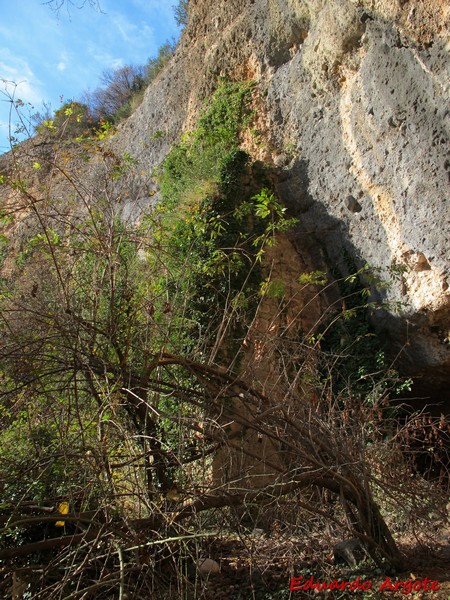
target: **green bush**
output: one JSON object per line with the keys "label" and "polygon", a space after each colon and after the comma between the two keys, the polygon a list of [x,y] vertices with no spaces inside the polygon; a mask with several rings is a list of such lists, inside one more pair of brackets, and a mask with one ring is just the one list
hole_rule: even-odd
{"label": "green bush", "polygon": [[262,281],[261,262],[265,249],[274,243],[276,234],[291,227],[295,221],[286,218],[282,207],[268,187],[268,177],[264,170],[253,168],[249,155],[239,147],[243,131],[251,125],[252,115],[250,108],[252,84],[222,82],[202,114],[195,130],[185,135],[181,143],[173,147],[163,164],[160,180],[162,198],[158,209],[161,217],[161,243],[166,251],[174,286],[187,277],[184,298],[188,297],[189,311],[194,314],[203,331],[207,331],[211,334],[204,336],[203,343],[213,343],[221,327],[227,327],[227,349],[235,350],[245,329],[244,325],[252,316],[259,302]]}
{"label": "green bush", "polygon": [[55,111],[53,118],[44,120],[36,126],[36,130],[39,134],[46,135],[63,139],[75,138],[84,135],[89,135],[95,130],[98,125],[98,120],[93,117],[88,106],[80,102],[68,101]]}
{"label": "green bush", "polygon": [[179,0],[177,5],[174,5],[173,7],[175,19],[178,26],[185,27],[188,21],[188,0]]}
{"label": "green bush", "polygon": [[389,278],[395,274],[387,272],[382,279],[379,271],[366,264],[358,271],[350,261],[349,267],[355,271],[350,275],[337,281],[342,299],[342,312],[332,317],[331,321],[325,324],[319,337],[324,367],[323,373],[325,385],[330,385],[337,397],[344,401],[350,397],[357,404],[378,410],[378,416],[390,417],[394,415],[391,401],[409,389],[412,383],[410,379],[401,378],[394,366],[388,362],[385,344],[372,324],[372,312],[382,309],[382,306],[371,297],[371,286],[379,289],[389,286]]}
{"label": "green bush", "polygon": [[176,42],[172,41],[173,42],[167,41],[158,49],[158,52],[156,56],[149,59],[145,68],[145,81],[147,85],[156,78],[158,74],[162,71],[173,55],[175,51],[176,47]]}

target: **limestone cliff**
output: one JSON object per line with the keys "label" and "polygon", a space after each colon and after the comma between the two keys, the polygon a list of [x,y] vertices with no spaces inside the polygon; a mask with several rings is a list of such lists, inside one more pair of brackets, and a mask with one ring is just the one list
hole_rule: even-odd
{"label": "limestone cliff", "polygon": [[[450,160],[448,149],[450,125],[449,101],[450,49],[448,39],[450,10],[445,0],[228,0],[211,4],[204,0],[189,1],[189,22],[172,62],[148,90],[144,102],[114,137],[113,146],[137,156],[143,163],[158,165],[173,141],[193,124],[200,105],[213,89],[218,76],[258,82],[257,127],[260,133],[259,145],[248,141],[254,157],[273,164],[277,170],[277,190],[284,203],[300,218],[295,246],[315,264],[324,262],[344,270],[344,248],[359,266],[363,262],[385,269],[395,268],[400,276],[384,294],[386,301],[401,302],[400,315],[386,311],[378,324],[391,336],[394,347],[402,348],[403,364],[413,375],[426,377],[428,390],[435,384],[439,390],[448,383],[450,362],[449,345],[448,245]],[[164,137],[154,140],[155,131],[163,131]]]}
{"label": "limestone cliff", "polygon": [[[448,151],[450,124],[449,100],[450,46],[448,41],[450,10],[445,0],[222,0],[213,4],[205,0],[189,0],[189,21],[172,61],[147,90],[142,104],[109,142],[117,154],[128,152],[139,161],[127,211],[138,213],[139,201],[148,202],[148,188],[142,185],[140,172],[157,167],[180,134],[192,127],[204,100],[211,94],[219,77],[257,82],[255,103],[257,136],[246,140],[252,157],[273,165],[278,196],[300,220],[290,250],[300,252],[303,264],[346,272],[346,255],[357,265],[368,264],[399,274],[391,287],[382,293],[382,299],[401,303],[400,314],[387,310],[377,323],[391,338],[394,355],[401,348],[404,368],[417,377],[426,377],[425,395],[444,389],[450,379],[448,263],[448,242],[450,157]],[[91,170],[87,176],[96,179]]]}

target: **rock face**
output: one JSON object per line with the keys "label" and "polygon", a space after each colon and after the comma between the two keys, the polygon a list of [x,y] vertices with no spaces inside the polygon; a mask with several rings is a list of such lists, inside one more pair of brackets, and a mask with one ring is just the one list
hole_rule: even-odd
{"label": "rock face", "polygon": [[[248,143],[253,156],[275,165],[278,173],[277,190],[282,200],[300,219],[297,245],[301,253],[310,253],[345,272],[366,262],[396,275],[390,288],[381,293],[382,300],[401,304],[398,315],[389,308],[379,321],[398,349],[402,348],[403,365],[412,375],[426,377],[428,389],[448,384],[450,364],[449,341],[448,243],[450,162],[449,149],[450,114],[449,110],[450,68],[448,29],[450,10],[445,0],[221,0],[212,7],[206,0],[189,0],[189,22],[173,61],[148,90],[143,104],[121,128],[114,140],[115,147],[131,153],[150,166],[158,164],[181,130],[191,127],[203,99],[209,95],[218,76],[257,81],[256,125],[260,132],[259,145]],[[350,256],[353,264],[349,267],[343,256]]]}
{"label": "rock face", "polygon": [[[448,260],[449,137],[448,88],[449,63],[448,52],[438,35],[424,45],[409,37],[402,27],[351,2],[344,11],[342,4],[330,2],[319,13],[302,50],[274,74],[268,98],[272,113],[277,115],[275,131],[280,147],[290,139],[299,154],[287,167],[290,181],[285,193],[287,202],[303,211],[303,230],[319,232],[331,259],[340,245],[349,249],[357,264],[361,261],[400,273],[396,282],[384,296],[389,301],[402,303],[402,319],[383,316],[383,323],[403,349],[404,363],[416,375],[427,371],[438,382],[448,368],[448,330],[449,304],[447,274]],[[408,15],[415,14],[410,5]]]}
{"label": "rock face", "polygon": [[447,386],[450,379],[448,262],[450,166],[449,143],[450,48],[449,37],[450,8],[446,0],[218,0],[213,6],[206,0],[189,0],[189,21],[173,59],[147,90],[142,104],[110,141],[116,153],[128,152],[140,161],[136,171],[136,193],[129,193],[128,212],[134,212],[140,201],[148,202],[148,190],[139,183],[140,172],[157,167],[180,134],[192,127],[203,101],[211,94],[219,77],[256,81],[255,122],[259,137],[246,140],[251,156],[274,166],[278,196],[299,219],[295,246],[309,265],[329,265],[343,273],[367,263],[395,276],[390,288],[380,292],[380,299],[401,305],[398,313],[388,308],[378,322],[390,337],[394,353],[401,349],[404,369],[420,379],[423,375],[425,396]]}

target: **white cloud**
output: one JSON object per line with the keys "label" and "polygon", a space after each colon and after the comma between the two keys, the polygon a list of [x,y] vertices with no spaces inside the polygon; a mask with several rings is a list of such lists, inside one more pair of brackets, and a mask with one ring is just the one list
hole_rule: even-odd
{"label": "white cloud", "polygon": [[123,65],[124,67],[124,62],[122,58],[114,58],[116,59],[112,59],[111,66],[113,69],[117,69],[122,67]]}
{"label": "white cloud", "polygon": [[42,85],[27,62],[19,57],[13,56],[9,50],[3,48],[0,53],[4,58],[0,63],[0,77],[3,81],[3,90],[8,94],[14,96],[15,100],[19,98],[25,102],[33,104],[40,103],[43,97],[42,90]]}
{"label": "white cloud", "polygon": [[129,22],[124,15],[116,13],[112,18],[112,22],[114,26],[124,41],[129,44],[135,40],[136,32],[136,26]]}
{"label": "white cloud", "polygon": [[1,58],[0,62],[0,153],[9,149],[8,139],[10,134],[21,140],[33,131],[30,123],[30,117],[35,111],[35,107],[40,106],[45,96],[41,82],[27,61],[4,48],[0,48]]}
{"label": "white cloud", "polygon": [[111,12],[111,21],[117,36],[121,38],[126,45],[127,51],[130,55],[134,54],[141,55],[144,49],[150,56],[153,47],[156,47],[154,28],[149,25],[146,21],[142,20],[139,23],[131,22],[124,14],[116,12]]}
{"label": "white cloud", "polygon": [[59,61],[57,65],[57,70],[61,72],[66,70],[69,62],[70,63],[72,59],[72,58],[71,54],[65,51],[61,51],[59,55]]}
{"label": "white cloud", "polygon": [[173,19],[173,5],[178,3],[174,0],[132,0],[132,3],[145,13],[150,17],[154,17],[155,13],[165,14],[168,20]]}
{"label": "white cloud", "polygon": [[125,64],[123,58],[114,55],[108,51],[110,47],[102,47],[92,42],[87,45],[87,53],[91,59],[89,64],[91,73],[97,72],[97,77],[98,79],[103,71],[111,68],[116,69],[121,67]]}
{"label": "white cloud", "polygon": [[148,40],[149,35],[153,37],[154,33],[153,30],[146,22],[142,21],[139,24],[131,22],[125,15],[116,12],[111,15],[111,20],[114,26],[124,41],[131,46],[140,45]]}

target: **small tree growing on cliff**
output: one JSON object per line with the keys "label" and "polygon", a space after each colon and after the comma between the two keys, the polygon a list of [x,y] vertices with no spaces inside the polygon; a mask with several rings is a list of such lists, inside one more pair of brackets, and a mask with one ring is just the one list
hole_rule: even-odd
{"label": "small tree growing on cliff", "polygon": [[99,87],[93,92],[85,92],[85,98],[91,112],[99,117],[114,119],[120,112],[128,109],[128,114],[130,111],[130,103],[133,97],[141,91],[145,86],[145,66],[126,65],[117,69],[111,69],[104,71],[101,80],[103,85]]}
{"label": "small tree growing on cliff", "polygon": [[179,0],[178,4],[173,6],[174,14],[177,25],[183,27],[187,26],[188,20],[188,0]]}
{"label": "small tree growing on cliff", "polygon": [[45,136],[50,136],[59,140],[78,137],[78,136],[91,134],[96,128],[98,121],[92,114],[88,106],[84,103],[72,101],[68,101],[57,110],[51,118],[47,113],[46,118],[36,117],[34,118],[39,121],[35,128],[36,132]]}

